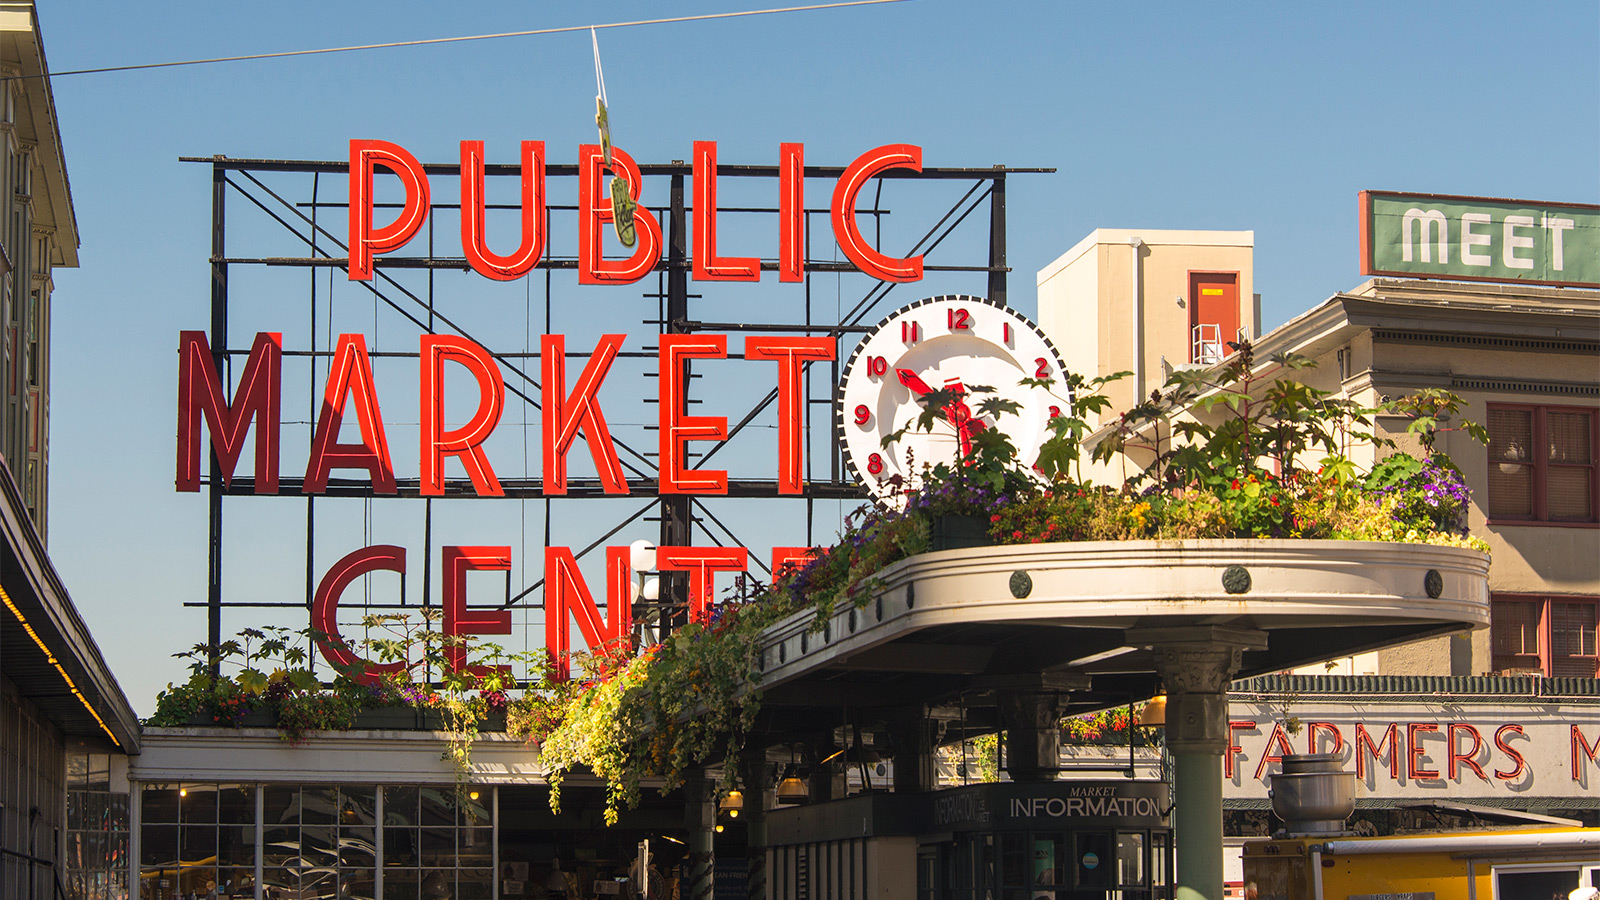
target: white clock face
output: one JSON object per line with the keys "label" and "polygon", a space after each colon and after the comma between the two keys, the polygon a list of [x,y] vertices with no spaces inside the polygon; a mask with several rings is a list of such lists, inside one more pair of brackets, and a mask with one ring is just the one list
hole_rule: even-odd
{"label": "white clock face", "polygon": [[[920,300],[889,315],[856,347],[843,372],[836,417],[846,463],[882,506],[900,507],[907,491],[920,485],[924,466],[955,462],[961,447],[977,431],[998,426],[1012,439],[1023,465],[1032,465],[1046,436],[1049,417],[1061,414],[1066,406],[1063,368],[1055,348],[1031,321],[1013,310],[974,296],[949,295]],[[994,394],[977,394],[944,410],[931,433],[914,428],[888,447],[882,447],[882,438],[916,419],[923,410],[916,397],[923,391],[988,386]],[[1018,401],[1021,410],[996,419],[978,414],[978,405],[989,396]],[[1045,389],[1018,385],[1024,378],[1051,378],[1057,396]]]}

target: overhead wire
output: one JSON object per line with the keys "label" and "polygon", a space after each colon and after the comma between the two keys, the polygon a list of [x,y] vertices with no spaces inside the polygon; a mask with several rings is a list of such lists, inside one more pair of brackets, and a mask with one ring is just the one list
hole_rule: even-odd
{"label": "overhead wire", "polygon": [[5,76],[2,80],[14,80],[45,77],[53,78],[233,62],[455,43],[515,37],[521,37],[585,31],[736,18],[905,2],[910,0],[843,0],[831,3],[639,20],[579,25],[517,31],[299,50],[78,69],[56,72]]}

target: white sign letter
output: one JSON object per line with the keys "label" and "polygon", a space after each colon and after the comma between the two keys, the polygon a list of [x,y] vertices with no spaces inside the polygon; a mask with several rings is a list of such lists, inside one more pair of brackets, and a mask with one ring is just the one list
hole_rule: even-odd
{"label": "white sign letter", "polygon": [[1431,262],[1430,235],[1436,234],[1436,238],[1440,264],[1448,263],[1448,228],[1446,218],[1440,210],[1424,210],[1414,207],[1407,210],[1402,218],[1402,261],[1409,262],[1413,261],[1412,231],[1413,224],[1418,225],[1421,248],[1421,262]]}
{"label": "white sign letter", "polygon": [[1461,216],[1461,234],[1460,238],[1462,262],[1467,265],[1489,267],[1493,261],[1488,253],[1474,252],[1472,248],[1479,246],[1488,247],[1491,242],[1491,235],[1474,233],[1471,228],[1476,224],[1490,224],[1491,216],[1485,213],[1466,213]]}
{"label": "white sign letter", "polygon": [[1516,257],[1516,249],[1521,248],[1532,248],[1535,240],[1530,236],[1518,236],[1514,230],[1519,227],[1533,227],[1535,221],[1531,216],[1509,215],[1503,220],[1503,240],[1502,255],[1503,263],[1507,268],[1532,270],[1535,262],[1530,258]]}
{"label": "white sign letter", "polygon": [[1563,231],[1574,227],[1574,220],[1567,218],[1559,218],[1546,215],[1542,217],[1541,225],[1549,231],[1552,243],[1552,269],[1561,272],[1564,268],[1563,246],[1564,248]]}

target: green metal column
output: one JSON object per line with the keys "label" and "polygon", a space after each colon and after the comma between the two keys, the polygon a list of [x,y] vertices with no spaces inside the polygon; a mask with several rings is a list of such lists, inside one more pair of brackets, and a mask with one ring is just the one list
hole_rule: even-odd
{"label": "green metal column", "polygon": [[1175,755],[1175,805],[1177,900],[1221,900],[1223,883],[1222,826],[1222,757],[1209,753],[1184,753]]}
{"label": "green metal column", "polygon": [[1213,626],[1128,630],[1124,639],[1130,646],[1150,646],[1155,668],[1167,688],[1166,742],[1174,758],[1174,783],[1177,896],[1179,900],[1223,900],[1222,834],[1222,759],[1228,745],[1227,692],[1232,676],[1241,667],[1243,651],[1266,648],[1266,635],[1259,631]]}
{"label": "green metal column", "polygon": [[716,822],[716,783],[708,774],[701,772],[685,779],[683,791],[685,796],[685,823],[687,830],[688,866],[687,881],[683,895],[688,900],[711,900],[713,892],[714,856],[714,829]]}

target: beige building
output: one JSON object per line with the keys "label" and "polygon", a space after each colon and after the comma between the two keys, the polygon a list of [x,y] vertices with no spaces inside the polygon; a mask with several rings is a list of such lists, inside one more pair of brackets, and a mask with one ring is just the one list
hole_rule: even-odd
{"label": "beige building", "polygon": [[1097,229],[1038,273],[1039,325],[1060,351],[1067,370],[1089,376],[1127,371],[1133,374],[1111,385],[1108,391],[1116,410],[1127,409],[1164,383],[1168,372],[1179,366],[1214,363],[1232,352],[1227,343],[1259,333],[1259,297],[1252,292],[1253,232],[1116,229]]}
{"label": "beige building", "polygon": [[58,267],[77,267],[79,240],[65,164],[45,55],[32,2],[0,2],[0,73],[6,88],[0,92],[0,197],[6,198],[4,214],[0,216],[0,271],[0,398],[0,448],[41,534],[47,534],[47,499],[52,271]]}
{"label": "beige building", "polygon": [[[1349,674],[1433,675],[1532,674],[1593,678],[1597,675],[1596,614],[1600,598],[1600,526],[1595,451],[1600,404],[1600,290],[1375,279],[1333,297],[1259,340],[1260,357],[1287,350],[1310,356],[1320,363],[1303,380],[1366,405],[1428,387],[1451,390],[1467,401],[1460,417],[1487,425],[1492,439],[1487,449],[1459,430],[1442,435],[1438,444],[1460,468],[1473,492],[1468,527],[1492,546],[1493,624],[1485,631],[1388,650],[1343,664]],[[1404,419],[1379,418],[1379,434],[1406,441]],[[1368,465],[1376,458],[1372,447],[1352,448],[1357,464]]]}

